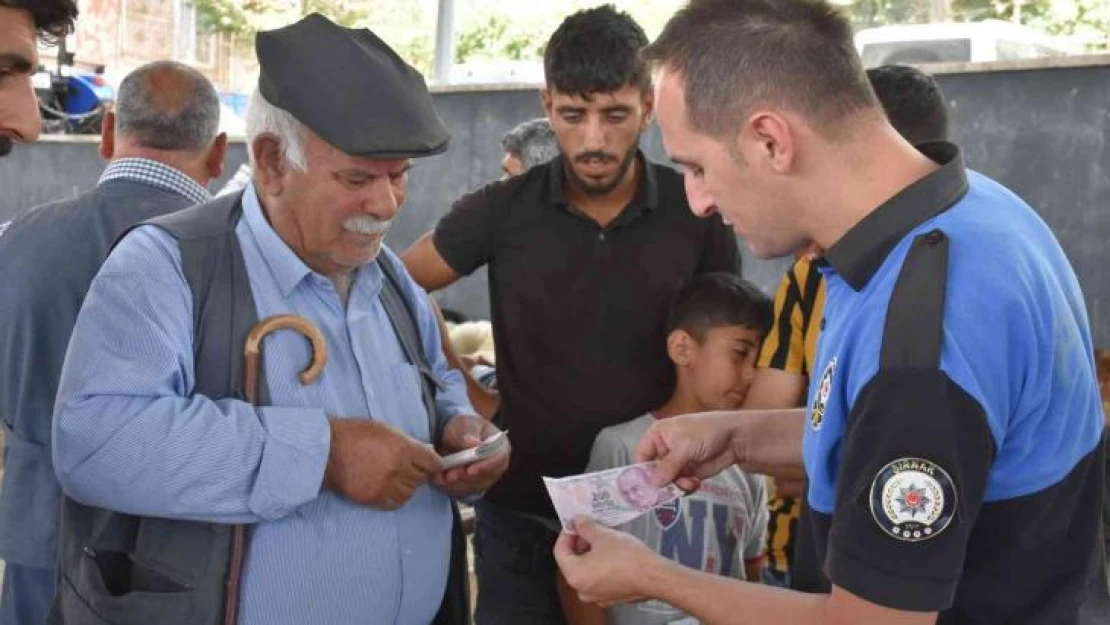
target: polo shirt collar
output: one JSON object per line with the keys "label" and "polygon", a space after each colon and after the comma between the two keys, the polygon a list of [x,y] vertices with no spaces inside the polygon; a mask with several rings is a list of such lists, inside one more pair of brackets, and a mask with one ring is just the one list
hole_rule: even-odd
{"label": "polo shirt collar", "polygon": [[940,165],[938,169],[904,189],[865,217],[824,253],[824,261],[857,292],[863,289],[896,245],[913,229],[956,204],[968,191],[968,180],[959,147],[947,142],[930,142],[917,147],[922,153]]}

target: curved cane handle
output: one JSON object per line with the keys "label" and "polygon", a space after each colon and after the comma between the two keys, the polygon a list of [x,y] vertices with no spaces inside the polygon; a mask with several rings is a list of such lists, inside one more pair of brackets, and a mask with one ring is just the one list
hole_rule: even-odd
{"label": "curved cane handle", "polygon": [[257,404],[257,387],[262,340],[271,333],[283,329],[294,330],[309,340],[312,349],[312,358],[309,364],[299,375],[301,383],[306,385],[318,378],[327,362],[327,345],[320,331],[307,320],[299,316],[285,314],[267,317],[254,326],[248,334],[244,347],[244,390],[248,401],[253,404]]}

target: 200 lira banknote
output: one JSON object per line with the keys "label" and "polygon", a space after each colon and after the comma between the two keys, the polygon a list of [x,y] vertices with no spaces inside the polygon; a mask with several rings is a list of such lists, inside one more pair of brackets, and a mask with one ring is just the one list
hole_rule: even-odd
{"label": "200 lira banknote", "polygon": [[655,462],[631,465],[597,472],[559,478],[543,478],[549,496],[559,517],[562,527],[569,533],[574,533],[572,521],[576,516],[583,515],[602,525],[613,527],[624,524],[657,507],[668,503],[682,496],[684,492],[673,484],[662,487],[653,487],[649,481]]}

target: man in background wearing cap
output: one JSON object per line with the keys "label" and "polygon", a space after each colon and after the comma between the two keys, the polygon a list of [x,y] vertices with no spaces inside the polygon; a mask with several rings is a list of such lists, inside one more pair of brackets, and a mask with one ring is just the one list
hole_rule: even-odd
{"label": "man in background wearing cap", "polygon": [[[453,499],[484,492],[507,466],[507,454],[444,473],[432,442],[448,453],[473,446],[497,430],[472,412],[459,374],[446,367],[428,302],[381,239],[405,198],[410,159],[442,152],[449,141],[421,77],[370,31],[340,28],[316,13],[289,27],[259,34],[256,45],[262,73],[246,122],[256,181],[241,194],[226,196],[125,235],[94,281],[74,332],[60,387],[55,422],[55,467],[67,495],[85,505],[67,519],[63,590],[57,606],[66,624],[92,622],[89,610],[112,622],[181,623],[261,625],[431,623],[444,597],[451,551]],[[305,387],[296,378],[311,356],[303,337],[288,331],[269,335],[263,347],[260,408],[239,399],[239,340],[219,341],[221,326],[203,313],[209,307],[239,315],[296,314],[315,326],[326,340],[329,358],[320,378]],[[410,362],[386,297],[398,293],[418,330],[420,362]],[[422,401],[421,371],[436,381],[433,425]],[[227,254],[209,254],[207,275],[195,264],[194,245],[210,241]],[[186,277],[195,273],[212,277],[199,285]],[[249,547],[237,540],[249,526]]]}
{"label": "man in background wearing cap", "polygon": [[637,53],[648,41],[639,25],[626,14],[606,5],[569,16],[553,34],[546,48],[543,103],[563,155],[514,178],[492,184],[460,198],[433,231],[404,253],[404,261],[424,288],[439,289],[488,264],[501,419],[515,441],[512,468],[478,505],[475,542],[478,597],[475,618],[479,625],[562,624],[552,549],[559,525],[540,479],[582,473],[593,441],[600,430],[661,405],[673,387],[673,367],[665,352],[666,320],[672,295],[683,281],[699,273],[740,270],[736,239],[718,217],[698,219],[690,213],[681,177],[668,167],[649,162],[639,150],[639,139],[650,123],[653,105],[650,74]]}

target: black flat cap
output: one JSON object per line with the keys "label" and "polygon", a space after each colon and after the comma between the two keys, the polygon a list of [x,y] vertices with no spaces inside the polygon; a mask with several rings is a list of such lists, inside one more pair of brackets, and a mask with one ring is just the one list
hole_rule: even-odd
{"label": "black flat cap", "polygon": [[385,43],[368,29],[352,29],[338,26],[322,15],[315,13],[288,27],[257,33],[256,51],[260,66],[259,90],[269,103],[286,111],[328,143],[350,155],[383,158],[410,158],[434,155],[446,151],[450,136],[436,112],[423,77],[404,61]]}

